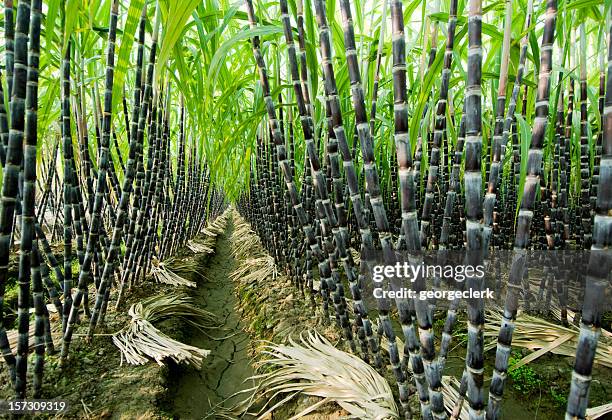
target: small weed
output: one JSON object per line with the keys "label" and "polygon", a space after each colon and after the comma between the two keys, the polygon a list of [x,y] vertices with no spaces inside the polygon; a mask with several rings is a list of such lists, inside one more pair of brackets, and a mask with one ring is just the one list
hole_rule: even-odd
{"label": "small weed", "polygon": [[467,345],[467,332],[455,332],[451,335],[453,335],[453,342],[457,344],[455,345],[459,345],[463,346]]}
{"label": "small weed", "polygon": [[12,277],[8,279],[4,297],[7,302],[9,302],[9,305],[14,302],[16,304],[19,288],[17,282],[17,280],[13,277]]}
{"label": "small weed", "polygon": [[567,405],[567,392],[562,391],[564,390],[559,390],[555,387],[551,387],[550,390],[550,394],[552,399],[557,407],[561,408],[565,408]]}
{"label": "small weed", "polygon": [[[525,395],[528,395],[540,388],[542,381],[534,370],[526,364],[516,369],[509,371],[509,376],[512,380],[512,384],[515,389]],[[522,358],[520,354],[514,353],[509,360],[509,368],[510,368],[519,362]]]}
{"label": "small weed", "polygon": [[73,258],[71,262],[71,266],[73,275],[78,276],[80,272],[80,266],[78,258]]}
{"label": "small weed", "polygon": [[445,323],[446,322],[446,318],[445,316],[441,316],[435,320],[433,324],[434,331],[442,331]]}

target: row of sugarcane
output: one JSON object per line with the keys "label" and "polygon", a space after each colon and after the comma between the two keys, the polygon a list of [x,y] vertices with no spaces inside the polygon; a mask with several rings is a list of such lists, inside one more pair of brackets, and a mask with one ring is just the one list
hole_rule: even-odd
{"label": "row of sugarcane", "polygon": [[[383,366],[379,337],[383,334],[388,344],[388,362],[396,378],[403,415],[411,417],[408,392],[409,370],[414,378],[423,418],[449,418],[444,407],[441,378],[457,318],[459,299],[454,300],[446,314],[439,351],[436,356],[432,324],[435,301],[394,299],[405,344],[401,360],[391,322],[392,304],[387,298],[376,298],[377,328],[375,332],[363,298],[366,267],[371,267],[373,251],[381,251],[385,265],[397,262],[395,251],[407,251],[413,263],[421,260],[425,249],[467,249],[466,264],[481,265],[492,249],[513,249],[488,403],[484,397],[484,300],[467,300],[467,353],[459,400],[451,417],[457,418],[463,398],[467,398],[470,419],[499,419],[511,348],[513,327],[527,274],[527,250],[590,249],[582,286],[580,333],[565,418],[585,418],[594,355],[600,333],[603,305],[612,260],[609,249],[612,236],[612,47],[608,38],[607,71],[602,63],[598,103],[601,119],[592,135],[586,101],[586,56],[581,59],[577,107],[580,117],[579,145],[572,143],[575,89],[573,76],[562,71],[567,50],[555,44],[558,9],[557,0],[545,1],[535,105],[525,171],[521,176],[520,140],[517,125],[521,91],[524,97],[521,114],[532,117],[526,101],[527,84],[523,84],[530,31],[534,30],[533,2],[529,1],[517,70],[510,96],[506,102],[513,3],[506,1],[505,25],[491,146],[483,147],[482,74],[482,1],[467,1],[467,63],[462,112],[452,107],[449,85],[451,75],[462,63],[453,62],[459,2],[451,0],[437,104],[432,112],[422,111],[426,127],[433,119],[433,128],[412,147],[409,134],[409,104],[402,0],[392,0],[383,6],[383,23],[389,5],[392,31],[393,122],[395,151],[386,180],[381,176],[374,151],[377,91],[372,92],[371,114],[368,120],[349,0],[339,1],[344,33],[344,52],[333,55],[325,0],[314,0],[321,72],[308,74],[303,2],[298,0],[292,17],[286,0],[281,0],[279,6],[286,47],[290,106],[282,105],[282,95],[275,99],[260,37],[251,40],[267,115],[257,131],[257,152],[251,168],[251,185],[239,201],[238,209],[252,225],[276,263],[290,275],[297,289],[310,291],[311,302],[320,297],[324,322],[334,316],[350,348],[377,367]],[[327,131],[315,130],[310,79],[323,76]],[[351,116],[344,116],[334,71],[346,62],[350,82]],[[566,314],[565,273],[554,270],[548,283]],[[305,151],[302,175],[297,172],[295,149],[301,132]],[[455,287],[483,290],[483,278],[469,276]],[[251,29],[259,25],[251,0],[245,1]],[[457,118],[459,126],[456,141],[450,142],[447,126]],[[553,64],[559,67],[556,97],[552,93]],[[411,286],[418,292],[428,287],[422,277]],[[361,258],[357,266],[348,247],[358,248]],[[292,118],[296,109],[299,116],[299,125]],[[578,171],[571,165],[579,155]],[[559,62],[555,63],[554,51],[559,50]],[[556,112],[550,112],[549,103],[556,105]],[[584,24],[580,26],[581,37],[584,41]],[[377,71],[381,68],[379,47]],[[350,298],[353,310],[346,307]]]}
{"label": "row of sugarcane", "polygon": [[[0,213],[0,349],[18,398],[26,398],[30,323],[30,307],[34,308],[34,346],[36,354],[33,370],[33,397],[41,398],[45,352],[55,352],[46,301],[53,303],[59,316],[61,336],[61,367],[70,366],[69,350],[77,325],[88,319],[87,339],[92,339],[97,326],[103,323],[114,287],[117,307],[129,289],[140,285],[153,264],[174,254],[202,229],[206,221],[217,216],[225,205],[223,193],[210,185],[208,168],[189,132],[188,117],[182,103],[178,130],[170,128],[171,86],[156,67],[160,21],[159,4],[155,5],[155,19],[147,58],[145,45],[147,21],[147,6],[142,10],[137,33],[137,58],[130,113],[125,95],[123,101],[128,154],[124,163],[113,126],[113,84],[119,0],[110,2],[110,17],[106,43],[105,73],[102,106],[93,102],[95,135],[87,127],[89,105],[84,99],[82,88],[71,81],[71,66],[75,56],[72,39],[65,39],[66,48],[61,65],[61,140],[54,143],[44,168],[37,167],[37,125],[39,57],[42,16],[42,0],[20,0],[15,8],[11,1],[5,1],[6,86],[3,93],[8,98],[9,112],[0,104],[0,152],[4,173]],[[9,261],[15,239],[19,239],[18,308],[17,318],[18,340],[14,350],[8,340],[2,305],[9,272]],[[55,220],[62,220],[63,253],[57,255],[50,242],[55,236]],[[170,146],[172,142],[178,146],[175,169]],[[118,158],[114,161],[110,151],[113,137]],[[90,303],[88,298],[92,284],[96,298]],[[95,166],[90,155],[90,145],[96,153]],[[73,261],[76,257],[79,269],[73,273]],[[42,173],[44,180],[37,185],[37,175]],[[45,228],[46,214],[53,216]],[[73,136],[78,136],[76,151]]]}

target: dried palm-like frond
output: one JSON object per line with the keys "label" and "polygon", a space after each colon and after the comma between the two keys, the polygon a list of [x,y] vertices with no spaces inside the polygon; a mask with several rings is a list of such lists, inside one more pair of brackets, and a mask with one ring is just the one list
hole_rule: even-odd
{"label": "dried palm-like frond", "polygon": [[217,218],[206,226],[201,229],[197,237],[188,241],[186,247],[196,254],[213,254],[216,242],[216,237],[225,231],[227,220],[227,216],[225,212],[223,215]]}
{"label": "dried palm-like frond", "polygon": [[[252,378],[260,381],[258,386],[250,391],[256,393],[245,401],[245,411],[255,401],[266,401],[265,406],[256,414],[262,418],[297,395],[301,394],[323,398],[326,401],[337,403],[352,416],[362,419],[389,419],[400,418],[389,383],[369,365],[358,357],[335,348],[330,342],[316,332],[310,332],[301,336],[301,344],[290,340],[290,345],[268,345],[263,353],[270,357],[260,363],[262,368],[273,368],[272,372],[262,374]],[[324,402],[320,401],[301,412],[298,416],[302,416],[317,409]],[[268,406],[278,395],[282,401],[269,408]]]}
{"label": "dried palm-like frond", "polygon": [[[234,257],[239,260],[243,260],[249,258],[256,258],[261,256],[266,255],[261,248],[260,243],[258,238],[253,236],[242,236],[242,238],[234,240],[232,246],[232,253]],[[238,235],[236,238],[240,238]]]}
{"label": "dried palm-like frond", "polygon": [[206,226],[208,227],[205,227],[200,230],[200,234],[204,236],[211,237],[215,238],[214,237],[218,236],[218,234],[217,232],[210,229],[210,226]]}
{"label": "dried palm-like frond", "polygon": [[222,215],[213,220],[212,223],[208,226],[219,233],[223,232],[227,223],[227,219],[229,215],[229,211],[226,210]]}
{"label": "dried palm-like frond", "polygon": [[219,218],[221,219],[217,219],[212,223],[206,227],[206,230],[213,233],[216,235],[222,234],[225,229],[225,224],[226,220]]}
{"label": "dried palm-like frond", "polygon": [[196,287],[198,285],[194,282],[186,279],[171,271],[166,267],[164,263],[160,263],[157,267],[153,267],[152,272],[153,277],[160,283],[168,284],[176,286]]}
{"label": "dried palm-like frond", "polygon": [[461,397],[459,391],[460,383],[458,379],[453,376],[442,376],[442,392],[444,399],[444,405],[447,412],[452,413],[460,397],[462,400],[462,405],[457,417],[454,417],[463,420],[469,420],[468,406],[467,402]]}
{"label": "dried palm-like frond", "polygon": [[[6,333],[9,344],[10,349],[12,349],[13,353],[16,354],[17,346],[18,346],[19,334],[18,330],[13,329],[6,332]],[[28,352],[31,352],[34,348],[36,344],[35,339],[35,323],[33,320],[29,325],[29,331]],[[58,323],[50,323],[51,329],[51,336],[53,340],[57,339],[61,339],[62,335]],[[5,358],[0,356],[0,364],[5,363]]]}
{"label": "dried palm-like frond", "polygon": [[[546,348],[552,353],[564,356],[574,357],[580,329],[571,324],[566,327],[562,325],[552,323],[537,317],[531,316],[525,313],[520,313],[516,320],[512,343],[513,347],[520,347],[535,350]],[[612,368],[612,340],[602,333],[597,347],[594,362],[600,365]],[[485,338],[494,339],[485,346],[485,352],[495,347],[501,321],[501,314],[497,311],[489,311],[487,317],[490,321],[485,324]]]}
{"label": "dried palm-like frond", "polygon": [[167,336],[155,328],[149,321],[139,318],[133,318],[128,329],[113,336],[113,343],[121,350],[122,360],[134,365],[141,365],[146,363],[151,359],[155,360],[159,365],[163,365],[165,359],[171,359],[178,363],[183,363],[188,364],[197,369],[201,368],[202,360],[209,355],[210,351],[202,349],[179,342]]}
{"label": "dried palm-like frond", "polygon": [[210,254],[214,252],[214,241],[213,239],[212,244],[208,241],[201,242],[196,240],[191,240],[187,242],[187,247],[193,252],[197,254],[205,253],[206,254]]}
{"label": "dried palm-like frond", "polygon": [[[553,305],[550,310],[551,314],[560,321],[562,321],[561,310],[557,305]],[[566,308],[567,316],[567,321],[570,323],[574,323],[574,318],[575,320],[576,313],[570,309]],[[602,336],[612,339],[612,332],[602,328],[600,330]]]}
{"label": "dried palm-like frond", "polygon": [[191,256],[189,257],[181,257],[175,256],[165,260],[160,264],[164,266],[168,269],[178,274],[182,277],[194,278],[195,277],[205,277],[205,272],[202,264],[196,259]]}
{"label": "dried palm-like frond", "polygon": [[239,260],[243,260],[252,257],[257,257],[265,255],[259,239],[250,228],[250,225],[241,218],[237,218],[237,220],[231,240],[232,240],[232,253],[235,258]]}
{"label": "dried palm-like frond", "polygon": [[226,210],[223,214],[207,224],[207,226],[201,228],[198,236],[210,238],[214,238],[221,234],[225,231],[228,215],[229,214]]}
{"label": "dried palm-like frond", "polygon": [[238,212],[234,212],[233,216],[234,222],[234,226],[231,239],[233,243],[232,252],[235,257],[250,255],[247,253],[242,253],[242,251],[252,251],[243,244],[255,245],[254,247],[256,252],[262,252],[262,248],[261,243],[256,233],[252,230],[251,226]]}
{"label": "dried palm-like frond", "polygon": [[172,317],[178,317],[183,321],[199,328],[208,326],[213,327],[219,324],[218,319],[212,314],[192,305],[190,300],[186,295],[179,294],[164,296],[154,296],[131,306],[129,312],[132,319],[128,327],[113,336],[113,343],[120,349],[122,360],[134,365],[142,365],[151,359],[162,365],[167,358],[179,363],[186,363],[200,370],[202,364],[202,360],[209,355],[210,351],[185,344],[171,338],[158,330],[152,323],[158,321]]}
{"label": "dried palm-like frond", "polygon": [[308,311],[301,311],[295,307],[304,304],[286,291],[292,288],[292,283],[276,265],[273,258],[267,253],[248,223],[236,211],[234,213],[233,233],[231,237],[233,254],[239,264],[229,277],[235,283],[235,292],[238,298],[236,309],[244,318],[250,320],[249,324],[245,326],[246,330],[260,338],[272,339],[276,342],[285,342],[288,338],[301,331],[313,321]]}
{"label": "dried palm-like frond", "polygon": [[269,278],[273,280],[278,276],[278,271],[274,259],[269,255],[256,258],[250,258],[242,261],[238,268],[230,274],[230,279],[245,284],[262,281]]}
{"label": "dried palm-like frond", "polygon": [[200,234],[202,234],[206,236],[215,237],[224,232],[226,225],[226,216],[225,214],[219,217],[200,230]]}
{"label": "dried palm-like frond", "polygon": [[610,403],[599,406],[586,409],[586,419],[589,420],[594,420],[602,417],[607,414],[612,413],[612,402]]}
{"label": "dried palm-like frond", "polygon": [[139,314],[143,318],[152,323],[161,321],[170,318],[179,318],[183,321],[197,328],[216,328],[222,323],[215,314],[193,305],[193,299],[185,294],[179,293],[166,295],[154,296],[144,300],[134,305],[134,311]]}

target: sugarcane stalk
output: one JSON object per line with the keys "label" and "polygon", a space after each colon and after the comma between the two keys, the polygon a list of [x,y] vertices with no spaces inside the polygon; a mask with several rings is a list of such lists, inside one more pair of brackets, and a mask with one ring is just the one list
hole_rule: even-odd
{"label": "sugarcane stalk", "polygon": [[[13,75],[14,65],[15,34],[14,19],[14,4],[13,0],[4,0],[4,21],[5,29],[4,33],[5,43],[5,65],[7,84],[7,89],[8,97],[11,98],[12,96]],[[5,146],[8,146],[8,139],[6,139]]]}
{"label": "sugarcane stalk", "polygon": [[589,129],[587,95],[587,51],[585,23],[583,22],[579,25],[580,35],[580,101],[579,103],[580,113],[580,196],[579,201],[581,209],[580,214],[582,237],[578,239],[581,242],[584,249],[590,249],[592,240],[590,207],[589,196],[591,172],[589,137]]}
{"label": "sugarcane stalk", "polygon": [[[593,241],[589,255],[580,329],[565,418],[570,419],[584,419],[588,403],[589,393],[593,363],[601,330],[601,326],[605,297],[609,274],[612,269],[612,259],[610,253],[610,246],[612,242],[612,88],[612,43],[608,44],[607,81],[605,103],[603,118],[602,158],[600,164],[600,182],[598,190],[593,227]],[[608,20],[610,39],[612,41],[612,25]]]}
{"label": "sugarcane stalk", "polygon": [[[144,67],[144,46],[146,15],[146,6],[142,12],[139,25],[136,80],[134,92],[130,132],[130,143],[122,196],[126,195],[126,202],[120,200],[120,206],[117,218],[116,225],[120,222],[119,217],[121,213],[121,204],[127,207],[123,210],[129,213],[129,198],[131,193],[133,180],[128,178],[137,178],[142,169],[142,155],[145,125],[147,118],[150,114],[149,110],[152,91],[154,68],[157,46],[158,29],[154,29],[146,77],[142,74]],[[124,232],[127,236],[125,259],[133,241],[134,227],[132,223],[139,201],[140,185],[137,179],[134,191],[134,205],[131,220],[123,220]],[[117,298],[117,307],[122,302],[125,284],[125,279],[122,275]],[[141,84],[144,80],[144,90],[141,94]],[[154,28],[158,28],[158,24],[154,22]],[[113,238],[117,239],[113,230]],[[131,215],[127,214],[126,218]]]}
{"label": "sugarcane stalk", "polygon": [[446,48],[445,50],[439,99],[437,103],[436,109],[434,130],[432,146],[430,151],[428,177],[422,211],[421,221],[420,238],[421,246],[427,248],[429,244],[430,232],[430,227],[433,220],[432,209],[439,176],[440,166],[440,150],[446,128],[446,116],[451,68],[454,43],[454,37],[456,25],[457,1],[451,1],[449,13],[449,20],[447,34]]}
{"label": "sugarcane stalk", "polygon": [[[290,25],[290,20],[286,1],[281,0],[281,10],[286,42],[288,46],[288,51],[292,81],[301,121],[313,178],[313,184],[324,207],[326,221],[331,229],[340,258],[344,266],[344,270],[351,284],[355,283],[354,265],[351,255],[346,250],[346,240],[347,236],[342,229],[346,224],[344,209],[342,200],[335,200],[338,217],[331,209],[331,203],[326,186],[326,178],[320,169],[320,165],[314,142],[313,129],[314,125],[311,117],[307,110],[306,104],[300,82],[296,52]],[[355,348],[352,332],[349,326],[348,317],[344,309],[345,304],[343,287],[340,281],[334,281],[335,290],[334,295],[335,306],[347,340],[353,349]],[[331,136],[328,140],[332,144],[330,157],[333,161],[332,174],[335,180],[337,189],[342,187],[337,183],[341,180],[337,166],[337,154],[333,145],[337,143]],[[342,219],[339,228],[338,224],[339,218]],[[330,265],[334,267],[333,261],[330,260]],[[351,286],[351,292],[356,290]],[[363,303],[359,297],[358,302]]]}
{"label": "sugarcane stalk", "polygon": [[[25,105],[28,57],[27,50],[30,15],[30,2],[25,0],[20,3],[17,14],[15,37],[16,44],[15,49],[17,65],[8,87],[17,86],[14,90],[10,87],[10,129],[6,151],[6,158],[2,189],[2,199],[0,205],[0,349],[7,364],[11,379],[15,384],[16,393],[23,398],[25,394],[25,376],[27,368],[27,356],[25,359],[24,343],[27,349],[28,332],[29,325],[24,315],[20,316],[18,349],[19,357],[19,363],[16,367],[17,362],[10,348],[3,323],[3,308],[4,292],[7,280],[11,238],[13,232],[15,211],[19,190],[19,175],[23,162],[24,117]],[[29,303],[29,260],[20,258],[20,265],[18,307],[19,313],[27,312]],[[5,2],[5,11],[10,6],[10,14],[12,17],[12,2]]]}
{"label": "sugarcane stalk", "polygon": [[[393,251],[393,244],[384,204],[382,200],[379,176],[374,157],[372,136],[366,114],[364,96],[357,57],[352,18],[349,0],[340,2],[344,28],[345,49],[351,85],[351,93],[355,114],[357,135],[361,146],[367,190],[375,220],[385,264],[393,264],[396,258]],[[418,343],[412,322],[410,318],[408,302],[404,299],[396,299],[396,304],[400,313],[400,319],[407,346],[411,348],[411,360],[414,372],[421,389],[424,382],[422,362],[418,353]],[[320,0],[315,2],[315,6],[319,28],[321,47],[325,44],[326,52],[325,56],[329,57],[331,52],[329,36],[330,32],[326,20],[324,2]],[[398,360],[390,348],[391,363],[400,389],[400,400],[405,417],[409,416],[410,412],[406,399],[405,378],[395,371],[402,368],[397,364]],[[391,347],[395,341],[394,334],[388,330],[390,326],[385,318],[388,314],[385,302],[381,302],[380,320]],[[421,410],[425,418],[430,418],[429,399],[426,391],[420,393]],[[398,4],[392,2],[391,9],[392,20]],[[337,113],[340,116],[339,103],[336,103]],[[331,62],[328,58],[328,66],[333,69]],[[335,89],[329,93],[337,94]],[[408,199],[402,195],[403,201]],[[403,152],[398,149],[398,155]],[[341,137],[337,135],[339,142]]]}
{"label": "sugarcane stalk", "polygon": [[[483,256],[482,189],[481,162],[482,144],[481,87],[482,69],[482,2],[478,0],[470,0],[468,4],[468,49],[467,78],[465,99],[466,129],[464,186],[466,217],[466,233],[467,263],[476,266],[481,264]],[[483,385],[484,375],[483,333],[484,325],[484,304],[482,299],[467,299],[468,308],[467,313],[468,339],[466,356],[467,392],[470,419],[483,419],[485,414]],[[481,290],[483,286],[483,278],[470,275],[465,278],[465,289]]]}
{"label": "sugarcane stalk", "polygon": [[0,163],[3,167],[6,163],[6,156],[8,144],[9,132],[8,121],[4,99],[4,93],[2,79],[2,74],[0,71],[0,99],[2,99],[0,102]]}
{"label": "sugarcane stalk", "polygon": [[546,133],[549,110],[550,79],[557,8],[556,0],[547,0],[547,6],[541,51],[540,70],[537,93],[536,106],[536,114],[532,130],[532,140],[528,154],[527,171],[518,217],[513,254],[506,294],[505,303],[498,339],[495,367],[490,388],[490,394],[487,419],[496,419],[499,415],[501,398],[503,394],[511,348],[513,330],[517,311],[519,294],[522,288],[521,283],[526,265],[526,249],[529,244],[529,236],[536,196],[536,188],[539,184],[542,173],[542,149]]}
{"label": "sugarcane stalk", "polygon": [[72,304],[72,239],[73,235],[72,226],[72,190],[73,177],[72,162],[72,144],[70,114],[70,59],[71,41],[68,39],[66,50],[62,62],[62,89],[61,93],[62,105],[62,122],[63,156],[64,173],[63,186],[63,230],[64,252],[64,282],[62,287],[64,299],[64,311],[62,315],[62,331],[65,331]]}
{"label": "sugarcane stalk", "polygon": [[98,175],[91,223],[84,260],[79,272],[78,287],[74,297],[62,343],[61,360],[62,365],[66,364],[74,327],[82,301],[91,277],[91,265],[102,227],[101,215],[106,178],[109,163],[111,115],[112,111],[112,94],[114,75],[114,58],[118,11],[118,0],[113,0],[110,13],[110,20],[108,37],[104,103],[102,131],[98,164]]}
{"label": "sugarcane stalk", "polygon": [[[399,168],[399,179],[401,202],[401,229],[403,233],[406,247],[414,263],[419,264],[421,260],[417,210],[415,202],[415,185],[408,129],[405,50],[404,27],[402,5],[400,1],[395,0],[391,1],[391,13],[393,37],[394,114],[396,155]],[[416,332],[410,320],[402,321],[406,339],[404,357],[408,354],[416,382],[423,417],[446,418],[441,391],[441,376],[434,358],[435,351],[431,324],[432,320],[425,301],[416,298],[413,304],[416,311],[409,309],[408,318],[412,318],[412,312],[416,312],[419,330],[420,347],[416,338]],[[419,293],[425,288],[424,279],[419,277],[413,285],[415,292]]]}
{"label": "sugarcane stalk", "polygon": [[[40,33],[40,16],[34,21],[30,29],[31,1],[19,1],[16,17],[13,86],[11,102],[11,128],[9,136],[9,144],[12,137],[18,137],[15,143],[23,144],[23,168],[24,172],[23,199],[21,219],[21,229],[18,282],[18,338],[16,362],[16,373],[15,390],[17,398],[25,398],[26,392],[27,370],[27,359],[29,347],[29,320],[31,269],[31,260],[32,244],[34,237],[33,221],[35,213],[36,170],[36,147],[37,141],[36,120],[38,65],[38,49]],[[28,52],[28,31],[33,38]],[[30,65],[36,67],[32,71]],[[40,3],[38,12],[40,15]],[[27,127],[28,133],[24,133]]]}
{"label": "sugarcane stalk", "polygon": [[[313,227],[308,221],[305,211],[301,202],[300,196],[294,183],[289,163],[286,157],[285,146],[276,116],[276,111],[274,106],[274,102],[270,95],[270,89],[267,72],[264,59],[260,47],[260,40],[258,36],[252,37],[253,52],[259,73],[261,83],[263,90],[265,104],[268,117],[268,123],[273,136],[274,145],[277,149],[278,157],[278,165],[282,172],[294,208],[297,214],[305,236],[307,239],[311,250],[318,260],[323,262],[319,268],[323,271],[321,275],[326,277],[329,275],[326,271],[323,253],[316,240]],[[246,0],[247,12],[249,19],[250,26],[254,29],[257,25],[252,0]]]}
{"label": "sugarcane stalk", "polygon": [[[45,343],[46,339],[45,335],[46,323],[48,320],[48,314],[45,318],[45,313],[46,307],[44,302],[43,287],[43,283],[41,273],[40,254],[36,245],[34,245],[30,257],[32,288],[33,305],[35,310],[35,327],[34,331],[35,343],[35,359],[33,377],[33,398],[41,398],[44,368]],[[34,5],[32,11],[34,16],[35,7],[39,5],[38,13],[41,14],[40,6],[41,0],[35,0],[40,4]],[[51,339],[51,346],[53,345]]]}
{"label": "sugarcane stalk", "polygon": [[500,177],[502,152],[504,147],[503,138],[504,119],[506,102],[506,92],[507,88],[512,22],[512,16],[513,10],[512,1],[506,0],[504,31],[504,35],[502,48],[501,63],[497,97],[496,114],[492,146],[492,157],[487,188],[487,193],[485,194],[483,207],[484,219],[484,237],[485,243],[484,247],[487,252],[493,233],[494,213],[496,205],[497,191]]}

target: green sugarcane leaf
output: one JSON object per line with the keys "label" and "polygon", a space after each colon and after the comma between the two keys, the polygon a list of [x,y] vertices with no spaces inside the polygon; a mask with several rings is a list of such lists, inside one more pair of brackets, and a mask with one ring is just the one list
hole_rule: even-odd
{"label": "green sugarcane leaf", "polygon": [[68,45],[68,42],[75,30],[76,25],[80,10],[82,5],[82,1],[78,0],[67,0],[65,4],[65,14],[64,35],[62,51],[62,57],[65,53]]}
{"label": "green sugarcane leaf", "polygon": [[[360,1],[356,1],[352,3],[355,9],[354,17],[357,29],[359,29],[360,34],[361,33],[363,32],[364,22],[364,18],[362,8],[362,2]],[[372,13],[374,12],[373,10]]]}
{"label": "green sugarcane leaf", "polygon": [[185,25],[194,10],[202,0],[184,0],[182,1],[171,1],[166,10],[166,16],[160,53],[158,66],[162,69],[168,59],[172,50],[180,35],[185,30]]}
{"label": "green sugarcane leaf", "polygon": [[482,23],[482,33],[487,35],[496,40],[501,41],[503,40],[503,32],[497,29],[498,28],[494,25],[486,23]]}
{"label": "green sugarcane leaf", "polygon": [[45,27],[45,33],[46,49],[49,50],[56,48],[55,37],[56,39],[55,28],[56,24],[55,23],[58,13],[60,4],[60,0],[49,0],[48,5]]}
{"label": "green sugarcane leaf", "polygon": [[114,75],[113,92],[113,108],[115,111],[123,95],[125,78],[132,48],[134,42],[135,34],[139,21],[140,16],[144,6],[144,0],[131,0],[124,29],[121,38]]}
{"label": "green sugarcane leaf", "polygon": [[599,111],[599,93],[596,89],[589,87],[587,90],[587,96],[589,104],[590,113],[588,114],[589,118],[595,121],[595,128],[598,132],[601,127],[601,115]]}
{"label": "green sugarcane leaf", "polygon": [[412,2],[408,4],[404,11],[404,22],[409,22],[411,19],[412,15],[416,9],[421,3],[422,5],[422,0],[413,0]]}
{"label": "green sugarcane leaf", "polygon": [[540,49],[539,44],[534,31],[530,31],[528,36],[528,40],[530,45],[530,49],[532,54],[534,64],[536,69],[536,73],[539,73],[540,63]]}
{"label": "green sugarcane leaf", "polygon": [[580,10],[585,9],[591,8],[594,6],[598,6],[602,4],[602,0],[574,0],[570,2],[566,2],[560,7],[560,11]]}
{"label": "green sugarcane leaf", "polygon": [[[178,85],[181,92],[188,97],[190,97],[187,86],[187,84],[190,80],[190,74],[187,69],[184,59],[182,46],[179,40],[175,45],[173,55],[175,62],[176,67],[178,71],[179,77],[175,79]],[[176,77],[173,71],[171,76]]]}
{"label": "green sugarcane leaf", "polygon": [[256,36],[260,36],[274,34],[278,35],[283,33],[281,26],[260,26],[252,29],[246,29],[232,36],[231,38],[224,42],[216,52],[211,61],[208,73],[208,82],[214,82],[216,80],[221,67],[224,63],[225,58],[232,48],[233,48],[239,43],[245,40],[250,39]]}

